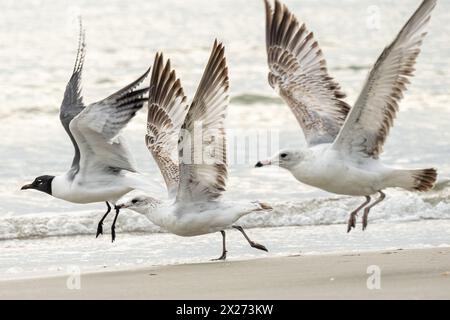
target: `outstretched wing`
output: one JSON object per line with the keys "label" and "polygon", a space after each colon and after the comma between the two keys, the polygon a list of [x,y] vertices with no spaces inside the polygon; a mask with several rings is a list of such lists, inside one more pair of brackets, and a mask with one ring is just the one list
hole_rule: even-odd
{"label": "outstretched wing", "polygon": [[334,147],[343,154],[355,157],[369,157],[377,159],[382,152],[383,146],[395,119],[401,100],[409,82],[408,78],[413,76],[414,68],[423,41],[426,34],[424,30],[430,20],[432,11],[436,5],[437,0],[425,0],[406,24],[392,44],[384,50],[372,70],[360,95],[336,141]]}
{"label": "outstretched wing", "polygon": [[60,108],[60,120],[65,130],[69,136],[74,147],[74,156],[71,169],[72,178],[79,170],[80,154],[79,147],[69,127],[72,120],[85,108],[81,91],[81,80],[84,60],[86,51],[85,36],[85,32],[82,26],[81,19],[80,22],[80,29],[78,51],[72,75],[66,87],[62,104]]}
{"label": "outstretched wing", "polygon": [[164,59],[162,54],[157,54],[155,58],[150,84],[148,117],[146,143],[161,171],[170,195],[175,196],[178,189],[179,179],[178,148],[178,141],[180,130],[186,116],[188,108],[185,95],[179,79],[177,79],[175,71],[171,69],[170,60],[164,65]]}
{"label": "outstretched wing", "polygon": [[136,172],[133,158],[124,141],[119,135],[122,130],[142,107],[147,100],[144,96],[148,93],[148,88],[138,90],[137,88],[145,79],[149,75],[150,69],[138,79],[126,87],[105,99],[99,102],[90,105],[83,110],[70,124],[70,129],[79,145],[81,153],[80,168],[80,172],[84,175],[101,170],[110,170],[114,172],[124,170]]}
{"label": "outstretched wing", "polygon": [[212,53],[192,104],[189,110],[182,128],[179,145],[180,175],[180,182],[177,197],[177,202],[184,203],[206,201],[211,201],[220,197],[226,186],[227,172],[225,121],[229,98],[228,93],[229,86],[228,75],[228,70],[224,53],[224,46],[216,40],[213,48]]}
{"label": "outstretched wing", "polygon": [[290,12],[286,6],[275,0],[275,7],[273,11],[268,1],[265,0],[266,8],[266,37],[268,60],[270,70],[269,77],[270,84],[289,106],[303,130],[307,142],[309,146],[333,142],[345,120],[350,108],[342,99],[345,98],[345,94],[341,92],[339,84],[330,77],[328,73],[323,53],[313,35],[304,24],[300,24],[296,17]]}

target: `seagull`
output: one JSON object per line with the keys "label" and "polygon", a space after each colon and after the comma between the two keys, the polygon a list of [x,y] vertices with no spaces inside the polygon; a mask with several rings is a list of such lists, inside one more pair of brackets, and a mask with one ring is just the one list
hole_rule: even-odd
{"label": "seagull", "polygon": [[[358,99],[352,108],[342,100],[345,96],[338,83],[329,76],[323,54],[313,34],[288,9],[277,0],[273,10],[269,2],[265,0],[267,17],[266,36],[268,59],[270,70],[268,79],[271,85],[291,109],[303,130],[308,147],[297,150],[282,150],[269,160],[257,162],[256,167],[275,165],[290,171],[296,179],[303,183],[335,194],[365,197],[365,202],[351,213],[348,225],[348,232],[355,228],[358,213],[364,209],[363,222],[363,231],[367,228],[370,210],[387,198],[384,190],[388,188],[401,188],[411,191],[425,192],[433,188],[437,178],[437,169],[413,170],[401,170],[389,167],[383,164],[380,159],[384,144],[395,119],[404,92],[414,71],[414,66],[426,34],[424,30],[430,21],[432,10],[436,7],[437,0],[425,0],[409,20],[392,43],[383,52],[373,67]],[[379,197],[372,203],[372,196],[378,193]]]}
{"label": "seagull", "polygon": [[146,144],[160,169],[168,190],[168,199],[164,201],[152,197],[137,195],[120,201],[117,205],[120,209],[127,208],[146,216],[151,222],[178,236],[191,237],[220,232],[223,240],[223,249],[221,257],[214,260],[225,260],[227,256],[225,230],[233,228],[241,232],[251,247],[268,252],[266,247],[251,240],[242,227],[234,224],[240,218],[253,212],[271,210],[270,206],[259,202],[249,203],[225,202],[220,199],[225,190],[228,174],[227,163],[225,121],[229,98],[228,94],[229,80],[224,46],[216,40],[213,47],[212,53],[192,104],[188,108],[182,86],[171,68],[170,59],[164,64],[163,54],[156,54],[150,84],[148,119],[148,128],[146,138]]}
{"label": "seagull", "polygon": [[[150,88],[137,89],[149,74],[150,69],[135,81],[129,85],[101,101],[85,106],[81,92],[81,79],[86,50],[85,39],[85,32],[80,21],[80,30],[78,51],[72,75],[67,85],[60,111],[60,120],[72,143],[75,151],[71,167],[67,172],[59,176],[47,175],[38,177],[30,184],[25,185],[20,189],[25,190],[31,189],[46,193],[56,198],[79,204],[106,202],[107,211],[98,225],[97,237],[103,233],[103,222],[111,211],[111,204],[115,205],[118,199],[133,190],[149,190],[149,183],[137,171],[131,154],[120,132],[142,107],[146,101],[145,96]],[[116,207],[116,215],[111,229],[113,242],[115,239],[115,225],[120,210]]]}

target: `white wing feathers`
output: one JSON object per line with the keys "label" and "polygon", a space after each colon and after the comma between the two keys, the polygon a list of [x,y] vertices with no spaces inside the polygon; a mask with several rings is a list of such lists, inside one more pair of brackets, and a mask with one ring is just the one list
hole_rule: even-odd
{"label": "white wing feathers", "polygon": [[116,171],[125,170],[133,172],[136,171],[133,159],[123,140],[119,135],[121,131],[135,115],[138,110],[142,108],[147,99],[144,98],[148,91],[148,87],[137,91],[137,87],[142,83],[149,73],[150,68],[145,74],[131,84],[100,102],[94,103],[85,108],[80,114],[71,121],[70,128],[79,146],[81,155],[80,170],[85,173],[91,170],[111,170]]}
{"label": "white wing feathers", "polygon": [[377,159],[381,153],[385,142],[393,123],[404,93],[409,82],[408,78],[413,76],[414,68],[423,41],[426,34],[424,30],[430,20],[431,11],[436,7],[437,0],[425,0],[404,27],[391,45],[385,49],[373,68],[359,97],[339,135],[333,147],[343,154],[359,157],[369,157]]}
{"label": "white wing feathers", "polygon": [[225,121],[229,98],[228,93],[229,86],[228,75],[228,70],[224,53],[224,46],[215,41],[212,53],[192,104],[187,115],[183,126],[179,144],[180,156],[180,183],[177,198],[178,202],[184,203],[215,200],[220,197],[225,190],[227,178],[227,167]]}

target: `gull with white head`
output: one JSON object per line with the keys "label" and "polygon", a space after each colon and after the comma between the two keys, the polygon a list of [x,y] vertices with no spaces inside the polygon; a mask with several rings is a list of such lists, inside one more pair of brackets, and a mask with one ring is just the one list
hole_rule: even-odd
{"label": "gull with white head", "polygon": [[234,224],[241,218],[250,213],[272,209],[267,205],[257,202],[245,203],[221,201],[221,196],[225,190],[228,174],[225,125],[226,113],[229,101],[228,91],[229,87],[228,70],[223,45],[216,40],[208,63],[190,108],[186,104],[186,98],[180,82],[171,66],[169,60],[165,65],[162,54],[157,54],[154,64],[150,84],[148,122],[146,141],[147,146],[159,167],[169,192],[169,199],[165,201],[147,196],[135,196],[130,199],[126,197],[118,203],[118,208],[128,208],[144,215],[153,223],[172,233],[180,236],[189,237],[221,232],[223,241],[223,252],[219,260],[225,260],[227,255],[225,240],[225,230],[232,228],[239,230],[245,237],[252,247],[260,250],[267,251],[266,247],[250,240],[242,227]]}
{"label": "gull with white head", "polygon": [[[271,159],[258,162],[256,167],[277,165],[290,171],[296,179],[304,183],[335,194],[366,197],[365,202],[351,214],[348,225],[348,231],[355,227],[357,214],[364,208],[363,229],[367,228],[369,211],[385,199],[384,190],[388,188],[402,188],[407,190],[424,192],[433,188],[437,178],[436,169],[412,170],[399,170],[384,165],[379,159],[382,149],[393,123],[401,101],[414,71],[414,66],[426,33],[425,29],[429,22],[431,13],[436,6],[437,0],[425,0],[409,20],[392,43],[383,52],[374,66],[353,109],[342,100],[345,96],[341,91],[339,84],[329,76],[323,54],[313,34],[286,7],[276,0],[274,10],[266,0],[266,36],[268,59],[270,69],[269,82],[293,112],[303,130],[308,146],[301,150],[282,150]],[[379,192],[380,197],[371,204],[371,196]]]}

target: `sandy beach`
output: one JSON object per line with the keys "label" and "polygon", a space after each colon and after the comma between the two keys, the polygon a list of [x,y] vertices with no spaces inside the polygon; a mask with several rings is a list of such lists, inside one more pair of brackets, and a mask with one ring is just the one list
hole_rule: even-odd
{"label": "sandy beach", "polygon": [[[7,299],[450,299],[450,248],[386,251],[382,252],[341,255],[297,256],[256,260],[169,266],[156,268],[151,267],[128,271],[82,274],[78,282],[70,282],[80,285],[80,289],[67,289],[68,277],[57,277],[2,281],[0,285],[0,299]],[[375,281],[369,281],[372,291],[368,288],[368,278]],[[375,289],[379,283],[380,289]]]}

